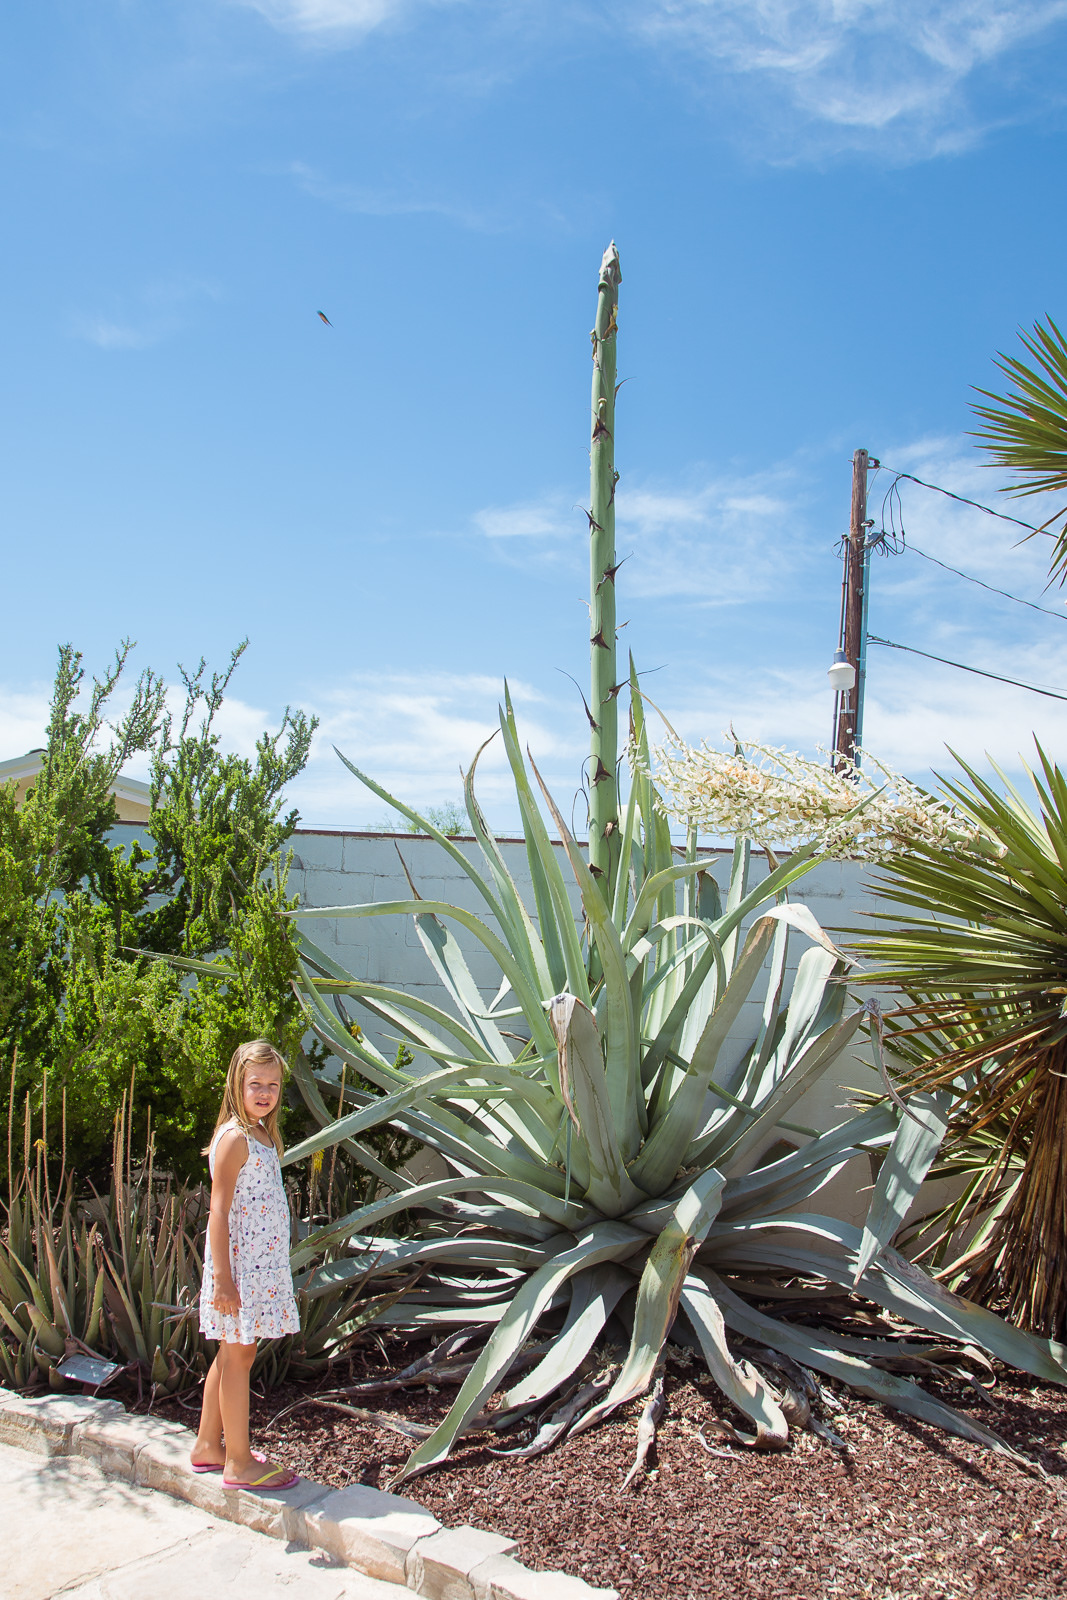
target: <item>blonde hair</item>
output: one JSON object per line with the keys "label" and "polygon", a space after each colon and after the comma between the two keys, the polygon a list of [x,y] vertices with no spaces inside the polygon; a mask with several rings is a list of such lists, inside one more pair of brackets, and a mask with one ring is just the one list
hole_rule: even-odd
{"label": "blonde hair", "polygon": [[[244,1081],[247,1070],[250,1066],[272,1065],[277,1067],[284,1083],[288,1065],[277,1049],[263,1038],[240,1044],[232,1055],[228,1068],[222,1102],[211,1143],[225,1124],[235,1121],[249,1134],[254,1126],[244,1107]],[[281,1099],[279,1095],[279,1101],[265,1118],[257,1124],[268,1133],[280,1155],[285,1151],[278,1126]],[[207,1154],[211,1148],[210,1144],[202,1153]]]}

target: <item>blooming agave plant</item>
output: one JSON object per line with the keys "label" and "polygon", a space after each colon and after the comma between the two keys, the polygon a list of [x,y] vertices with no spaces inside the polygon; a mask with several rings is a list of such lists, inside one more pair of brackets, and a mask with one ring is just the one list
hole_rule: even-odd
{"label": "blooming agave plant", "polygon": [[[493,1423],[560,1405],[544,1437],[584,1430],[653,1386],[669,1335],[699,1349],[715,1382],[751,1425],[734,1436],[746,1444],[783,1447],[797,1402],[730,1353],[727,1329],[770,1351],[971,1439],[997,1445],[995,1435],[881,1366],[890,1347],[780,1320],[754,1307],[780,1297],[784,1280],[859,1292],[935,1336],[966,1341],[1042,1378],[1067,1382],[1062,1352],[949,1293],[889,1246],[928,1169],[946,1127],[942,1102],[931,1096],[867,1107],[821,1135],[789,1121],[795,1103],[843,1056],[864,1015],[845,989],[846,962],[805,907],[787,903],[787,889],[821,857],[812,843],[754,881],[749,843],[737,844],[724,897],[690,831],[687,849],[676,851],[650,775],[642,698],[630,669],[632,784],[621,816],[615,780],[619,684],[615,683],[614,416],[618,256],[611,247],[601,268],[593,354],[591,553],[592,773],[588,848],[578,846],[544,786],[540,786],[580,895],[585,930],[579,929],[560,852],[550,840],[507,696],[499,722],[523,825],[533,904],[526,904],[474,796],[476,758],[464,782],[467,814],[484,863],[346,761],[360,781],[434,839],[475,886],[483,913],[419,896],[328,910],[329,917],[410,917],[451,1007],[351,976],[301,933],[298,989],[312,1027],[331,1050],[383,1093],[345,1089],[346,1113],[334,1117],[307,1062],[298,1063],[298,1082],[321,1130],[286,1153],[288,1163],[342,1142],[391,1192],[305,1240],[292,1255],[310,1297],[368,1269],[421,1267],[418,1285],[377,1317],[378,1325],[435,1334],[482,1329],[487,1337],[444,1421],[411,1453],[400,1480],[437,1465],[503,1387]],[[817,1192],[858,1152],[888,1149],[862,1230],[809,1209]],[[451,1176],[423,1181],[383,1168],[360,1143],[360,1133],[387,1122],[439,1152]],[[629,1328],[629,1350],[613,1383],[582,1384],[594,1346],[613,1313]],[[408,1047],[413,1069],[402,1070],[347,1021],[346,1002],[359,1004]],[[456,931],[488,951],[501,975],[495,997],[482,995]],[[517,1361],[537,1328],[555,1330],[535,1363]],[[375,1230],[402,1211],[415,1226],[401,1242]],[[797,936],[806,944],[790,983],[787,950]],[[350,1255],[311,1267],[325,1246]],[[755,1165],[786,1138],[791,1152]],[[744,1016],[758,1017],[738,1048]]]}
{"label": "blooming agave plant", "polygon": [[[847,965],[805,907],[786,903],[786,889],[818,860],[813,847],[797,853],[753,886],[749,846],[736,847],[725,900],[692,841],[682,861],[672,849],[650,780],[637,775],[622,822],[623,873],[610,907],[557,809],[548,802],[581,896],[589,937],[583,948],[561,864],[536,803],[508,700],[499,719],[522,813],[535,906],[527,908],[474,796],[474,767],[466,780],[467,811],[487,869],[480,873],[457,844],[359,772],[368,787],[430,833],[476,886],[488,916],[413,895],[403,900],[330,909],[330,915],[363,918],[408,915],[454,1009],[350,976],[301,936],[301,993],[315,1032],[385,1094],[346,1093],[356,1109],[335,1120],[305,1066],[300,1081],[323,1128],[286,1154],[290,1162],[338,1142],[366,1161],[358,1135],[387,1120],[437,1150],[455,1175],[424,1183],[379,1170],[392,1193],[305,1240],[292,1257],[297,1270],[325,1246],[346,1241],[353,1255],[312,1272],[305,1286],[311,1296],[368,1267],[422,1265],[420,1285],[378,1319],[381,1325],[439,1333],[483,1325],[491,1333],[445,1420],[411,1455],[402,1477],[439,1463],[503,1384],[503,1412],[529,1411],[574,1385],[611,1313],[622,1314],[631,1331],[629,1352],[610,1390],[593,1393],[570,1427],[579,1432],[650,1387],[671,1331],[698,1346],[717,1385],[753,1425],[737,1439],[770,1448],[787,1443],[789,1402],[728,1349],[727,1329],[958,1434],[993,1445],[996,1436],[879,1365],[889,1347],[777,1320],[750,1303],[772,1299],[784,1277],[856,1289],[914,1325],[982,1348],[1039,1377],[1067,1381],[1061,1351],[948,1292],[888,1246],[939,1148],[946,1121],[936,1098],[915,1097],[906,1116],[890,1103],[872,1106],[817,1137],[789,1122],[793,1105],[843,1054],[863,1018],[843,984]],[[888,1147],[863,1230],[805,1208],[852,1155]],[[404,1040],[422,1071],[402,1071],[341,1021],[327,997],[356,1001]],[[480,994],[453,928],[471,934],[498,963],[502,982],[492,1001]],[[534,1368],[511,1380],[508,1371],[542,1319],[552,1313],[560,1329]],[[399,1242],[374,1230],[402,1210],[418,1219],[413,1237]],[[732,1036],[746,1002],[759,997],[759,1022],[740,1052]],[[767,1146],[800,1137],[802,1148],[753,1168]],[[807,944],[788,987],[787,945],[798,934]],[[640,696],[633,696],[637,743],[643,743]]]}

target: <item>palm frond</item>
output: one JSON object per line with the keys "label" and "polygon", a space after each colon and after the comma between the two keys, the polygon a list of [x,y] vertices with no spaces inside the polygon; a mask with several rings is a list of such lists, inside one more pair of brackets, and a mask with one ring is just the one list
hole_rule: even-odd
{"label": "palm frond", "polygon": [[[1016,479],[1015,495],[1024,496],[1063,491],[1067,486],[1067,342],[1050,316],[1045,324],[1035,323],[1032,336],[1020,332],[1020,340],[1034,364],[1001,353],[994,362],[1015,388],[1004,395],[980,388],[976,391],[992,404],[975,404],[972,409],[984,425],[973,434],[986,448],[992,464],[1009,469]],[[1067,581],[1067,519],[1056,533],[1050,564],[1050,581]],[[1067,518],[1067,505],[1049,517],[1043,527]]]}

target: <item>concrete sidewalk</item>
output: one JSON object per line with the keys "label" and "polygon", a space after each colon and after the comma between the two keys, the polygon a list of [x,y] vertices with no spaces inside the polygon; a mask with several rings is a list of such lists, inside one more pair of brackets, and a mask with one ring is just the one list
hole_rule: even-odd
{"label": "concrete sidewalk", "polygon": [[0,1492],[4,1497],[0,1528],[0,1592],[6,1600],[132,1600],[292,1600],[411,1600],[411,1590],[363,1576],[323,1555],[217,1519],[195,1506],[105,1475],[89,1462],[76,1457],[39,1455],[0,1444]]}

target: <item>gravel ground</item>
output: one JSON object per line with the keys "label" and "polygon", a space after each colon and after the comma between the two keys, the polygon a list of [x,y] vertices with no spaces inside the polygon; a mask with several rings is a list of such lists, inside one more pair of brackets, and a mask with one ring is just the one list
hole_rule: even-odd
{"label": "gravel ground", "polygon": [[[987,1423],[1044,1469],[1044,1474],[1024,1472],[1008,1460],[835,1389],[826,1419],[848,1447],[840,1453],[805,1431],[781,1454],[727,1447],[715,1427],[730,1409],[683,1351],[666,1372],[667,1409],[647,1471],[628,1490],[620,1487],[634,1459],[639,1401],[587,1434],[528,1462],[501,1461],[485,1446],[523,1441],[524,1436],[473,1435],[461,1442],[449,1463],[403,1488],[448,1524],[471,1523],[518,1539],[520,1558],[532,1567],[563,1569],[636,1600],[681,1600],[743,1596],[756,1600],[953,1600],[1063,1597],[1067,1592],[1067,1392],[1002,1371],[988,1400],[957,1381],[940,1385],[941,1396]],[[315,1391],[292,1383],[253,1400],[253,1426],[261,1446],[310,1478],[340,1486],[357,1480],[385,1488],[412,1447],[399,1434],[314,1405],[304,1405],[271,1427],[277,1412]],[[358,1403],[390,1416],[430,1424],[443,1414],[455,1388],[404,1390]],[[416,1346],[360,1351],[353,1378],[360,1381],[396,1370],[420,1352]],[[155,1409],[194,1422],[187,1408],[171,1400]]]}

